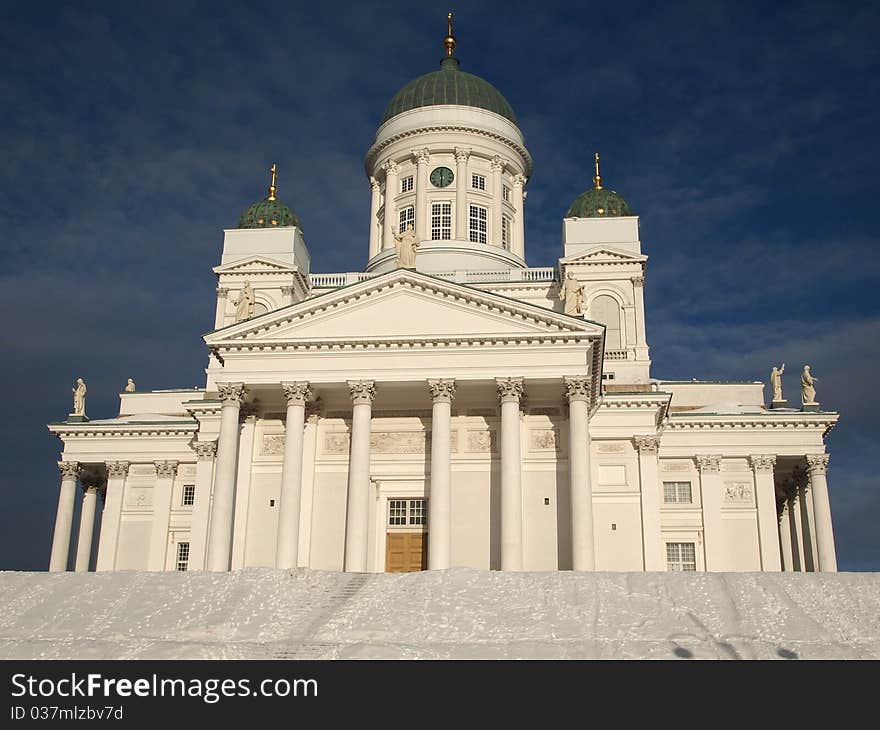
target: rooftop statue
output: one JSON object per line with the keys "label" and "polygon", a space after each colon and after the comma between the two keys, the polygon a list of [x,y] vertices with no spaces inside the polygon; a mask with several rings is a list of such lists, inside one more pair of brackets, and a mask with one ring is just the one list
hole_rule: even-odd
{"label": "rooftop statue", "polygon": [[583,287],[575,278],[572,272],[568,271],[559,290],[559,299],[564,301],[564,313],[569,315],[578,316],[584,314],[584,300]]}
{"label": "rooftop statue", "polygon": [[251,318],[253,315],[255,299],[253,290],[249,282],[245,282],[244,286],[239,297],[235,302],[235,321],[238,322]]}
{"label": "rooftop statue", "polygon": [[401,233],[397,233],[396,227],[392,225],[392,232],[394,236],[397,259],[397,266],[400,268],[414,269],[416,264],[416,250],[419,246],[415,232],[411,225],[408,225],[406,229]]}
{"label": "rooftop statue", "polygon": [[73,413],[72,415],[85,417],[85,401],[87,389],[83,379],[78,377],[76,387],[72,389],[73,394]]}
{"label": "rooftop statue", "polygon": [[782,390],[782,386],[781,377],[784,373],[785,365],[784,362],[780,368],[773,366],[770,377],[770,383],[772,391],[772,402],[780,402],[784,401]]}

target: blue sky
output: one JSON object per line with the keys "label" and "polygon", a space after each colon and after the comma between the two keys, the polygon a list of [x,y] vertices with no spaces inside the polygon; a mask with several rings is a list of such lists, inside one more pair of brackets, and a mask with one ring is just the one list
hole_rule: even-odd
{"label": "blue sky", "polygon": [[602,152],[604,182],[624,195],[639,215],[647,265],[646,304],[654,377],[766,381],[771,365],[786,361],[785,394],[797,400],[797,371],[811,363],[823,407],[841,411],[840,425],[829,435],[831,500],[841,570],[880,570],[880,493],[875,463],[880,427],[876,366],[880,352],[876,195],[880,10],[876,4],[856,2],[476,3],[119,2],[35,3],[6,0],[0,21],[0,160],[0,347],[2,492],[0,569],[46,569],[57,495],[59,443],[44,426],[69,412],[71,386],[80,375],[89,383],[88,412],[94,418],[116,414],[119,389],[133,376],[140,390],[203,385],[206,351],[200,338],[213,324],[214,287],[224,228],[265,191],[269,164],[279,163],[279,194],[300,216],[315,271],[358,270],[366,263],[370,194],[362,163],[388,99],[408,80],[438,67],[447,10],[454,9],[462,68],[490,80],[511,101],[535,162],[526,209],[527,260],[531,266],[553,265],[561,253],[561,221],[569,203],[590,184],[592,151]]}

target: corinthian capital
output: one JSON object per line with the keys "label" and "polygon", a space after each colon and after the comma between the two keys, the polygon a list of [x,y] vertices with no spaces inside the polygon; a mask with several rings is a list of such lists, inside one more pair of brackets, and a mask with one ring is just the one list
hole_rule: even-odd
{"label": "corinthian capital", "polygon": [[696,455],[695,459],[697,466],[701,473],[707,472],[711,473],[720,472],[720,469],[722,457],[721,455]]}
{"label": "corinthian capital", "polygon": [[429,164],[430,160],[430,151],[426,148],[421,149],[412,151],[413,161],[418,165],[425,165]]}
{"label": "corinthian capital", "polygon": [[631,277],[631,281],[635,287],[644,287],[644,276],[634,276],[636,277]]}
{"label": "corinthian capital", "polygon": [[750,455],[750,462],[753,469],[756,473],[763,473],[772,472],[776,461],[776,455]]}
{"label": "corinthian capital", "polygon": [[196,441],[191,443],[191,447],[196,453],[199,461],[204,461],[211,460],[215,457],[217,449],[217,441]]}
{"label": "corinthian capital", "polygon": [[637,436],[633,439],[636,447],[640,454],[645,454],[658,453],[660,440],[659,436]]}
{"label": "corinthian capital", "polygon": [[247,392],[244,383],[217,383],[219,397],[223,405],[231,405],[240,407]]}
{"label": "corinthian capital", "polygon": [[457,163],[463,163],[467,162],[471,153],[471,149],[467,148],[460,148],[456,147],[454,151],[455,157]]}
{"label": "corinthian capital", "polygon": [[826,472],[830,456],[829,454],[820,454],[816,455],[807,455],[805,458],[807,462],[810,472],[816,474],[825,474]]}
{"label": "corinthian capital", "polygon": [[78,478],[80,471],[80,466],[79,462],[71,461],[62,461],[57,462],[59,470],[63,479]]}
{"label": "corinthian capital", "polygon": [[377,178],[370,176],[369,181],[371,188],[372,192],[377,193],[381,192],[381,184]]}
{"label": "corinthian capital", "polygon": [[229,289],[225,287],[220,287],[218,286],[216,290],[217,292],[218,298],[226,298],[228,295]]}
{"label": "corinthian capital", "polygon": [[526,177],[520,173],[516,173],[512,178],[512,184],[516,187],[523,187],[526,182]]}
{"label": "corinthian capital", "polygon": [[173,478],[176,476],[178,465],[178,461],[158,461],[154,462],[157,472],[157,476],[160,478]]}
{"label": "corinthian capital", "polygon": [[376,395],[375,382],[370,380],[365,381],[348,381],[349,388],[353,405],[358,405],[362,404],[371,405]]}
{"label": "corinthian capital", "polygon": [[388,175],[396,175],[399,169],[398,164],[392,160],[388,160],[383,163],[381,167],[384,172]]}
{"label": "corinthian capital", "polygon": [[510,402],[519,402],[523,394],[524,387],[522,378],[499,378],[495,380],[499,400],[501,403]]}
{"label": "corinthian capital", "polygon": [[503,158],[499,155],[495,155],[490,161],[490,168],[493,172],[502,171],[507,164],[507,160]]}
{"label": "corinthian capital", "polygon": [[569,402],[578,401],[584,401],[589,402],[592,394],[592,384],[590,379],[586,377],[564,377],[563,382],[565,390],[565,396]]}
{"label": "corinthian capital", "polygon": [[456,388],[454,380],[448,379],[441,379],[437,380],[427,380],[433,403],[451,403],[454,397]]}
{"label": "corinthian capital", "polygon": [[109,478],[123,478],[127,476],[130,464],[128,461],[110,461],[105,462],[107,473]]}
{"label": "corinthian capital", "polygon": [[304,406],[309,399],[311,392],[310,386],[308,382],[300,381],[295,382],[283,382],[282,385],[288,406],[295,405],[300,406]]}

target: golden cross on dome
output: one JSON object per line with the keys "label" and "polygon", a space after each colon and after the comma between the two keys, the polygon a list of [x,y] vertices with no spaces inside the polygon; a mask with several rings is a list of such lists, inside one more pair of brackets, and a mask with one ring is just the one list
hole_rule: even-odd
{"label": "golden cross on dome", "polygon": [[271,176],[271,180],[270,185],[268,190],[269,194],[267,200],[273,201],[276,199],[275,194],[277,190],[276,186],[277,168],[276,164],[274,162],[270,170]]}
{"label": "golden cross on dome", "polygon": [[444,44],[446,48],[447,56],[452,58],[456,43],[453,33],[452,23],[453,19],[453,13],[449,12],[447,16],[447,35],[444,40]]}
{"label": "golden cross on dome", "polygon": [[595,189],[602,189],[601,183],[601,179],[599,167],[599,152],[594,152],[595,175],[593,179]]}

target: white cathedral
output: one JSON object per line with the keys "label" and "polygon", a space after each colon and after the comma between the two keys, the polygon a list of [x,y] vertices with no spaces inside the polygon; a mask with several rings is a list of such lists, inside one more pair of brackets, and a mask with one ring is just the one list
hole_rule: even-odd
{"label": "white cathedral", "polygon": [[[370,572],[446,569],[661,571],[835,571],[836,561],[826,475],[825,437],[839,417],[806,397],[802,408],[788,408],[777,387],[775,402],[765,405],[763,383],[678,382],[652,378],[643,299],[646,259],[640,240],[639,219],[621,196],[601,183],[597,155],[593,187],[575,198],[562,221],[562,255],[553,266],[530,268],[525,264],[524,201],[533,163],[511,106],[492,84],[461,69],[450,24],[439,69],[407,83],[390,101],[364,161],[371,192],[367,262],[362,272],[313,273],[300,219],[278,198],[274,165],[268,197],[253,204],[224,235],[213,329],[203,337],[210,353],[205,388],[137,392],[130,381],[115,418],[89,420],[81,383],[72,415],[48,427],[62,442],[60,489],[49,570],[197,570],[226,571],[255,566]],[[78,491],[83,494],[74,556],[69,553]]]}

